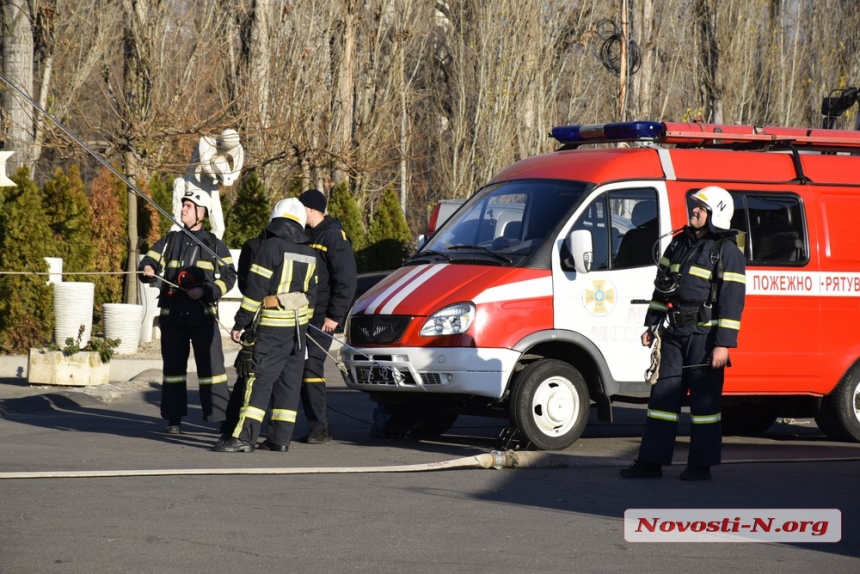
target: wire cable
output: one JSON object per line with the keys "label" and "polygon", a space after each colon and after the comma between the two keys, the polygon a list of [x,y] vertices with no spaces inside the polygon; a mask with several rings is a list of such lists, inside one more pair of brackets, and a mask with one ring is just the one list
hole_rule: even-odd
{"label": "wire cable", "polygon": [[45,110],[28,94],[6,77],[4,73],[0,72],[0,79],[22,98],[55,124],[61,130],[122,181],[139,197],[143,199],[174,224],[185,234],[222,264],[226,266],[226,262],[182,224],[163,208],[145,194],[115,168],[112,164],[79,138],[51,114]]}

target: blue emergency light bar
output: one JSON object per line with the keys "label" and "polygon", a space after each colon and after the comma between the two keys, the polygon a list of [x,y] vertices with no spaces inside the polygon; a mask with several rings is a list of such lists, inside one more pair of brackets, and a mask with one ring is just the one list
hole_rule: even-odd
{"label": "blue emergency light bar", "polygon": [[554,127],[551,132],[551,136],[562,144],[571,144],[634,141],[654,141],[664,135],[666,129],[662,123],[649,121],[634,121],[632,122],[621,122],[598,124],[589,124]]}

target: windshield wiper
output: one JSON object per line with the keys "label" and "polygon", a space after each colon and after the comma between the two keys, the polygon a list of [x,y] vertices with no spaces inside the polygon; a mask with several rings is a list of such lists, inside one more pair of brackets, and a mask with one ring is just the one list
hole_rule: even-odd
{"label": "windshield wiper", "polygon": [[497,258],[509,264],[512,264],[512,260],[506,256],[492,251],[485,247],[476,245],[456,245],[448,247],[449,250],[475,250]]}
{"label": "windshield wiper", "polygon": [[451,257],[446,253],[441,252],[433,250],[429,250],[427,251],[423,251],[415,255],[409,259],[410,263],[420,259],[424,256],[439,256],[445,259],[449,262],[451,262]]}

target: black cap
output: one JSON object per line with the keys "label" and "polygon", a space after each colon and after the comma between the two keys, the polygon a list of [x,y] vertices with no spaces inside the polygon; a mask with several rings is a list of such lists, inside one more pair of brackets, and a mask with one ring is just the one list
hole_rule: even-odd
{"label": "black cap", "polygon": [[317,189],[311,189],[304,192],[300,195],[299,200],[305,207],[324,213],[325,213],[327,202],[325,195]]}

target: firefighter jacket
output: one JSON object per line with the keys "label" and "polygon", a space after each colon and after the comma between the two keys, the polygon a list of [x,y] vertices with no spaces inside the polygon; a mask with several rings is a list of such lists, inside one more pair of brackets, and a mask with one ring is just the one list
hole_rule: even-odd
{"label": "firefighter jacket", "polygon": [[[141,260],[138,271],[149,265],[167,281],[161,283],[159,296],[160,322],[168,324],[180,324],[190,325],[205,324],[217,316],[216,302],[232,288],[236,280],[236,274],[230,252],[224,243],[211,233],[201,229],[197,231],[189,231],[193,238],[184,232],[171,232],[157,241]],[[185,290],[200,286],[205,293],[201,299],[193,300],[188,297]],[[203,245],[219,256],[215,258]],[[167,282],[177,285],[182,289],[171,286]]]}
{"label": "firefighter jacket", "polygon": [[[655,288],[644,325],[651,327],[661,325],[666,320],[668,332],[681,336],[697,333],[714,333],[713,346],[736,348],[745,298],[745,258],[736,241],[736,230],[718,234],[709,233],[701,238],[696,238],[693,228],[686,226],[683,231],[675,236],[660,260]],[[677,289],[667,289],[667,285],[675,285]]]}
{"label": "firefighter jacket", "polygon": [[[310,319],[316,294],[317,278],[316,274],[317,260],[314,250],[308,245],[309,239],[298,223],[285,218],[275,218],[266,227],[266,239],[261,242],[249,269],[246,287],[240,307],[235,317],[233,330],[240,331],[249,327],[260,310],[258,326],[263,327],[290,328],[294,329],[306,325]],[[304,293],[308,303],[292,308],[286,308],[276,303],[264,303],[271,300],[271,296],[290,293]]]}
{"label": "firefighter jacket", "polygon": [[319,282],[317,296],[317,312],[325,310],[325,317],[342,325],[352,303],[357,286],[357,278],[356,263],[351,244],[338,220],[326,216],[314,229],[308,226],[307,231],[311,240],[311,246],[316,250],[320,263],[318,269]]}
{"label": "firefighter jacket", "polygon": [[264,230],[261,234],[246,241],[241,248],[237,268],[237,278],[239,291],[244,294],[247,288],[247,283],[248,277],[252,263],[261,243],[267,238],[267,232]]}

